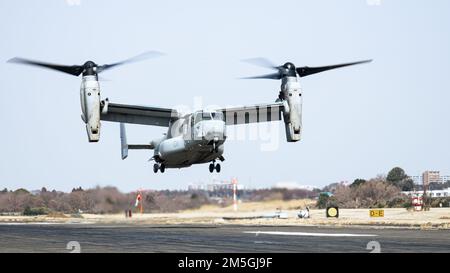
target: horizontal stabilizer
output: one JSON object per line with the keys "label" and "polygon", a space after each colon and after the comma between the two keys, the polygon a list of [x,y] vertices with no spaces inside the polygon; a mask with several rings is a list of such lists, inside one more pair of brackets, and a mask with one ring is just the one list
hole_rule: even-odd
{"label": "horizontal stabilizer", "polygon": [[128,149],[135,149],[137,150],[142,149],[154,149],[154,146],[150,144],[131,144],[126,146],[128,146]]}
{"label": "horizontal stabilizer", "polygon": [[129,149],[154,149],[154,146],[151,144],[132,144],[128,145],[126,136],[126,132],[124,123],[120,123],[120,128],[121,148],[121,152],[122,160],[127,158]]}

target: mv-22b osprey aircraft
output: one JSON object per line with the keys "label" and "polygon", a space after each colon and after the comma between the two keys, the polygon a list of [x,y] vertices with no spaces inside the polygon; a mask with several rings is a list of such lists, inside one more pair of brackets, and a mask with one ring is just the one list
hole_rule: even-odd
{"label": "mv-22b osprey aircraft", "polygon": [[[288,142],[296,142],[300,140],[302,127],[302,94],[299,82],[300,78],[325,71],[352,65],[370,62],[370,60],[320,67],[297,67],[290,62],[277,66],[262,58],[249,59],[248,62],[273,69],[273,73],[266,75],[251,77],[246,79],[268,79],[281,80],[281,90],[275,102],[248,106],[198,111],[191,113],[183,114],[174,109],[112,103],[107,99],[101,100],[98,73],[125,64],[140,61],[145,59],[162,55],[155,51],[150,51],[132,58],[112,64],[98,65],[92,61],[88,61],[81,65],[59,65],[13,57],[9,62],[38,66],[63,72],[77,77],[82,75],[80,92],[82,115],[82,119],[85,123],[89,142],[99,142],[101,121],[120,122],[120,130],[122,159],[127,158],[129,149],[151,149],[155,152],[151,159],[155,161],[152,171],[164,173],[166,168],[179,168],[188,167],[194,164],[210,163],[209,172],[220,172],[221,166],[216,161],[224,161],[224,145],[227,135],[225,126],[283,120],[285,124],[286,138]],[[127,143],[124,123],[159,126],[168,127],[168,132],[161,138],[152,140],[149,144],[136,145]]]}

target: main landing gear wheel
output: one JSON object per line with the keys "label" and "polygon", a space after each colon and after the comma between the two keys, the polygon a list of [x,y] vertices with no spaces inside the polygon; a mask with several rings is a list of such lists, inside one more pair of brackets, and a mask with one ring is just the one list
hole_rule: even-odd
{"label": "main landing gear wheel", "polygon": [[157,173],[159,169],[161,173],[164,173],[165,171],[165,166],[166,165],[162,164],[155,163],[153,166],[153,169],[154,173]]}
{"label": "main landing gear wheel", "polygon": [[211,174],[212,172],[213,174],[214,170],[218,173],[220,173],[221,169],[221,168],[220,164],[215,164],[214,160],[213,163],[212,162],[209,166],[209,170]]}

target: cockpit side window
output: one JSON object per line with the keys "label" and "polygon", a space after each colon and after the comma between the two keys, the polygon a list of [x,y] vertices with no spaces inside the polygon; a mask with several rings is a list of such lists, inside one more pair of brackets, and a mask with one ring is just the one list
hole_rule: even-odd
{"label": "cockpit side window", "polygon": [[182,126],[183,128],[182,130],[183,134],[187,134],[188,133],[189,125],[189,119],[185,119]]}
{"label": "cockpit side window", "polygon": [[213,120],[223,120],[223,113],[221,112],[213,112],[211,113]]}
{"label": "cockpit side window", "polygon": [[197,123],[201,121],[202,119],[202,113],[196,113],[195,116],[195,123]]}
{"label": "cockpit side window", "polygon": [[209,113],[199,112],[195,114],[195,124],[196,124],[201,121],[204,120],[206,120],[211,119]]}

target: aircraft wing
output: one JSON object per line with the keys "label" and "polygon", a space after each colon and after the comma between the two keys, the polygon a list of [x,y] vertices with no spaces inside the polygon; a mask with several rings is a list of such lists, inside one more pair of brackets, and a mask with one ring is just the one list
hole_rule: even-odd
{"label": "aircraft wing", "polygon": [[146,125],[150,125],[168,127],[171,120],[175,120],[178,119],[178,112],[173,109],[152,107],[132,105],[119,104],[106,102],[107,103],[102,103],[101,120],[114,122],[127,123]]}
{"label": "aircraft wing", "polygon": [[222,111],[225,119],[226,125],[235,125],[252,123],[265,122],[276,121],[282,119],[282,112],[284,109],[283,102],[274,102],[276,103],[263,104],[259,104],[247,106],[230,107],[216,110],[218,111]]}

